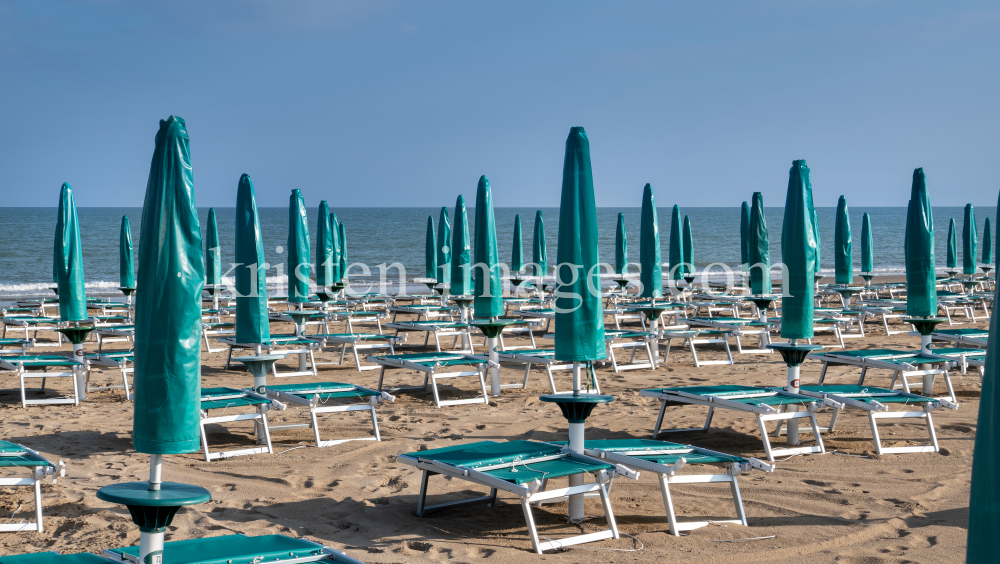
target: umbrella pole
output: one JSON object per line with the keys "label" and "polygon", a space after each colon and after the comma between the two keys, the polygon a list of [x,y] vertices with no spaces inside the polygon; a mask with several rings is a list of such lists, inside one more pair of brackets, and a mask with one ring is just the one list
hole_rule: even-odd
{"label": "umbrella pole", "polygon": [[[576,423],[571,422],[568,424],[569,430],[569,440],[568,449],[581,454],[584,449],[584,422]],[[568,497],[570,521],[582,521],[584,517],[584,494],[575,494]],[[579,395],[581,388],[581,362],[574,360],[572,369],[573,377],[573,395]],[[585,479],[581,473],[569,477],[569,487],[583,485]]]}
{"label": "umbrella pole", "polygon": [[[77,381],[77,394],[80,401],[87,400],[87,389],[88,385],[86,369],[78,368],[74,370],[76,371],[75,377]],[[73,343],[73,359],[82,362],[84,361],[84,354],[82,341],[79,343]]]}
{"label": "umbrella pole", "polygon": [[487,343],[490,372],[491,396],[499,396],[501,393],[501,387],[499,373],[498,353],[496,350],[498,338],[494,337],[487,337]]}
{"label": "umbrella pole", "polygon": [[[800,365],[794,365],[789,364],[787,367],[787,391],[796,394],[800,393]],[[787,443],[791,445],[795,445],[799,444],[799,423],[797,418],[787,420]],[[788,411],[798,411],[798,406],[792,405],[788,406]],[[793,345],[797,344],[797,339],[790,339],[789,342]]]}
{"label": "umbrella pole", "polygon": [[[140,549],[139,562],[156,562],[158,555],[162,561],[164,538],[164,532],[146,531],[140,531]],[[149,482],[149,491],[159,491],[162,479],[162,454],[151,454],[150,463]]]}
{"label": "umbrella pole", "polygon": [[[925,374],[922,378],[922,395],[929,397],[932,397],[935,374]],[[921,335],[921,353],[930,354],[930,346],[932,339],[932,335]],[[921,370],[926,371],[930,371],[933,367],[928,364],[921,365]]]}

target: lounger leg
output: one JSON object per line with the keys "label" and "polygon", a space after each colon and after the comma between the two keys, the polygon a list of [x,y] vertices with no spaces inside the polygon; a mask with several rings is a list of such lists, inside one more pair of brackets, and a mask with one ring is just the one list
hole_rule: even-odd
{"label": "lounger leg", "polygon": [[821,371],[819,377],[818,384],[821,385],[823,384],[829,363],[824,361],[822,365]]}
{"label": "lounger leg", "polygon": [[738,518],[743,526],[747,526],[747,520],[740,492],[736,475],[731,475],[731,488],[734,500],[734,502]]}
{"label": "lounger leg", "polygon": [[437,387],[436,379],[432,373],[430,376],[431,381],[431,385],[434,401],[436,407],[441,408],[440,400]]}
{"label": "lounger leg", "polygon": [[[231,361],[233,349],[233,345],[229,345],[229,349],[226,362],[225,369],[227,372],[230,368]],[[99,353],[100,351],[100,346],[99,348]]]}
{"label": "lounger leg", "polygon": [[[341,347],[339,364],[342,365],[344,361],[346,355],[346,351],[347,343],[342,343]],[[356,347],[352,347],[352,351],[355,356],[357,355]]]}
{"label": "lounger leg", "polygon": [[262,412],[261,417],[261,424],[263,431],[266,446],[268,454],[273,454],[273,448],[269,432],[269,428],[268,423],[267,416],[266,412]]}
{"label": "lounger leg", "polygon": [[925,415],[925,420],[927,425],[930,441],[934,449],[934,452],[939,452],[939,447],[934,428],[931,414],[928,411]]}
{"label": "lounger leg", "polygon": [[[758,413],[756,416],[766,454],[768,461],[773,462],[774,460],[766,426],[760,415]],[[779,419],[779,429],[781,422]]]}
{"label": "lounger leg", "polygon": [[[858,385],[864,385],[864,382],[866,375],[868,367],[864,366],[863,368],[862,366],[861,376],[860,374]],[[895,374],[894,377],[895,379]]]}
{"label": "lounger leg", "polygon": [[384,364],[380,369],[377,390],[381,392],[383,388],[383,380],[385,372],[385,368]]}
{"label": "lounger leg", "polygon": [[430,474],[428,470],[423,470],[421,477],[420,490],[418,495],[416,516],[423,517],[426,500],[426,496],[428,485],[428,480]]}
{"label": "lounger leg", "polygon": [[310,410],[311,425],[312,425],[315,441],[317,447],[322,447],[322,442],[320,436],[319,427],[317,418],[315,410]]}
{"label": "lounger leg", "polygon": [[527,364],[525,369],[524,378],[521,387],[522,389],[526,389],[527,382],[529,377],[530,366],[532,365],[528,364]]}
{"label": "lounger leg", "polygon": [[545,367],[547,377],[549,381],[550,385],[551,393],[555,394],[557,393],[555,384],[554,383],[554,376],[550,366]]}
{"label": "lounger leg", "polygon": [[655,425],[653,432],[653,439],[656,440],[660,431],[666,407],[666,400],[661,400],[661,404],[659,412],[656,420]]}
{"label": "lounger leg", "polygon": [[538,554],[542,554],[542,551],[539,545],[538,535],[530,506],[526,498],[522,498],[521,503],[524,514],[529,535],[534,551]]}
{"label": "lounger leg", "polygon": [[211,461],[209,448],[205,426],[202,420],[199,423],[204,458],[207,463]]}
{"label": "lounger leg", "polygon": [[680,533],[677,528],[676,518],[672,502],[672,498],[669,490],[668,479],[667,475],[663,474],[658,474],[658,478],[660,483],[661,494],[666,513],[668,519],[670,535],[680,536]]}
{"label": "lounger leg", "polygon": [[613,538],[617,540],[620,536],[613,513],[607,487],[603,484],[599,484],[599,488],[601,500],[604,510],[606,519],[612,532]]}
{"label": "lounger leg", "polygon": [[371,415],[373,424],[373,428],[374,436],[376,441],[381,441],[380,434],[378,426],[376,411],[374,406],[371,406]]}
{"label": "lounger leg", "polygon": [[829,424],[828,433],[833,433],[835,429],[836,421],[837,423],[838,416],[841,410],[839,409],[834,409],[832,414],[831,419]]}
{"label": "lounger leg", "polygon": [[873,440],[876,451],[877,454],[882,455],[882,449],[880,437],[878,430],[877,423],[876,419],[871,412],[868,415]]}
{"label": "lounger leg", "polygon": [[37,532],[42,533],[43,531],[42,499],[41,495],[40,480],[36,477],[34,481],[35,512],[36,516]]}

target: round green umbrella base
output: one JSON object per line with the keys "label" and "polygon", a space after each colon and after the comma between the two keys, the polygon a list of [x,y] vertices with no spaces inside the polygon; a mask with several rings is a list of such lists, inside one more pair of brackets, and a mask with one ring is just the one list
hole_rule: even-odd
{"label": "round green umbrella base", "polygon": [[809,353],[819,351],[824,347],[819,345],[782,343],[767,344],[767,348],[778,351],[788,366],[800,366],[804,361],[806,357]]}
{"label": "round green umbrella base", "polygon": [[931,335],[938,324],[946,322],[948,320],[941,318],[903,318],[902,321],[910,324],[923,336],[927,336]]}
{"label": "round green umbrella base", "polygon": [[609,395],[586,394],[560,393],[539,396],[541,400],[547,402],[556,403],[560,408],[564,417],[571,423],[584,423],[586,419],[590,416],[594,408],[601,403],[608,403],[614,401],[614,397]]}
{"label": "round green umbrella base", "polygon": [[487,338],[497,338],[505,327],[516,324],[523,323],[522,319],[490,319],[492,320],[481,319],[469,321],[469,325],[479,328]]}
{"label": "round green umbrella base", "polygon": [[149,491],[149,481],[135,482],[114,484],[100,488],[97,492],[97,497],[103,501],[125,505],[129,510],[134,523],[144,532],[162,532],[170,525],[175,514],[183,506],[201,504],[211,500],[211,493],[203,487],[171,482],[160,483],[160,490]]}
{"label": "round green umbrella base", "polygon": [[56,331],[66,336],[69,341],[73,344],[82,344],[86,339],[88,335],[95,328],[92,326],[85,327],[68,327],[56,329]]}

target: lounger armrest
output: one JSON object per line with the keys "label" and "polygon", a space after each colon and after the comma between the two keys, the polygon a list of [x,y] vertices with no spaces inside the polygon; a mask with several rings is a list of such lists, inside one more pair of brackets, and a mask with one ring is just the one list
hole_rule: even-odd
{"label": "lounger armrest", "polygon": [[324,546],[322,552],[333,562],[345,564],[365,564],[361,561],[353,558],[347,555],[346,553]]}
{"label": "lounger armrest", "polygon": [[749,458],[748,461],[749,466],[756,469],[767,472],[773,472],[777,466],[774,464],[769,464],[756,458]]}
{"label": "lounger armrest", "polygon": [[832,408],[836,409],[841,410],[845,408],[845,404],[837,401],[831,398],[824,396],[822,399],[822,403]]}
{"label": "lounger armrest", "polygon": [[622,464],[616,464],[615,472],[619,475],[638,481],[640,474],[640,472],[634,470]]}

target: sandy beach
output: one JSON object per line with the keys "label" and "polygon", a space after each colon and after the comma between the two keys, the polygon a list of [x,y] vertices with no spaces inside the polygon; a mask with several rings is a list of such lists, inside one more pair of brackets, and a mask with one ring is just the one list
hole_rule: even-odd
{"label": "sandy beach", "polygon": [[[845,410],[833,435],[823,436],[829,453],[781,459],[773,473],[751,471],[739,479],[750,526],[712,525],[679,537],[671,537],[654,475],[644,474],[638,482],[619,478],[610,493],[622,538],[539,555],[532,554],[521,508],[514,497],[501,492],[499,508],[480,506],[445,511],[423,519],[414,515],[421,473],[395,459],[398,454],[485,439],[566,440],[566,422],[556,407],[537,398],[549,390],[543,372],[534,370],[527,390],[508,390],[487,405],[434,408],[430,393],[402,393],[377,407],[382,441],[352,442],[316,449],[309,429],[272,431],[276,455],[245,456],[207,463],[200,453],[165,457],[164,479],[203,486],[212,492],[212,502],[181,510],[167,534],[167,541],[241,532],[253,535],[278,533],[307,538],[342,550],[366,562],[474,561],[643,562],[847,562],[851,563],[954,562],[964,558],[970,471],[980,391],[979,374],[951,372],[961,409],[933,412],[942,452],[934,454],[875,455],[865,415]],[[132,405],[120,390],[93,393],[83,405],[21,408],[14,378],[8,376],[0,400],[6,439],[26,445],[67,464],[66,477],[43,488],[46,532],[0,534],[0,554],[55,550],[69,553],[138,544],[139,534],[124,508],[97,500],[96,489],[115,482],[147,479],[148,457],[134,453],[131,442]],[[785,366],[778,354],[737,355],[735,364],[694,368],[688,352],[674,349],[665,368],[612,374],[609,366],[598,370],[604,392],[615,396],[615,403],[598,407],[588,421],[587,438],[649,438],[658,404],[638,394],[644,388],[702,384],[785,384]],[[716,413],[712,432],[677,434],[670,439],[740,455],[765,458],[754,419],[723,411]],[[734,519],[728,486],[713,484],[674,487],[674,501],[679,518]],[[603,527],[603,516],[577,526],[566,522],[566,503],[535,511],[541,536],[556,538]],[[372,431],[365,412],[321,418],[323,439],[367,436]],[[203,354],[203,386],[250,386],[248,373],[223,370],[225,353]],[[868,337],[846,341],[849,348],[917,348],[918,338],[903,334],[886,337],[879,323],[867,323]],[[212,449],[252,446],[252,426],[246,422],[211,427]],[[880,424],[887,445],[903,445],[927,441],[922,421]],[[321,366],[318,381],[340,381],[376,387],[378,371],[357,372],[349,361],[343,366]],[[476,492],[470,483],[436,478],[431,481],[433,500],[456,499]],[[700,426],[706,413],[702,407],[669,408],[664,428]],[[0,515],[32,511],[30,492],[2,489]],[[308,410],[290,405],[287,411],[271,411],[271,425],[308,421]],[[831,368],[826,383],[856,383],[858,369]],[[821,363],[809,360],[803,367],[803,384],[816,383]],[[891,373],[869,372],[867,385],[888,386]],[[517,381],[523,369],[507,365],[501,370],[504,381]],[[446,394],[465,394],[471,389],[466,382],[444,387]],[[118,373],[95,370],[94,382],[113,382]],[[329,350],[317,354],[317,360],[330,363],[340,356]],[[598,500],[587,500],[587,515],[601,513]],[[721,349],[705,347],[704,358],[722,358]],[[569,372],[556,372],[557,384],[568,388]],[[289,333],[292,327],[273,324],[272,331]],[[822,335],[816,342],[829,345],[834,339]],[[508,344],[527,344],[527,338],[514,338]],[[719,541],[774,536],[763,540]]]}

